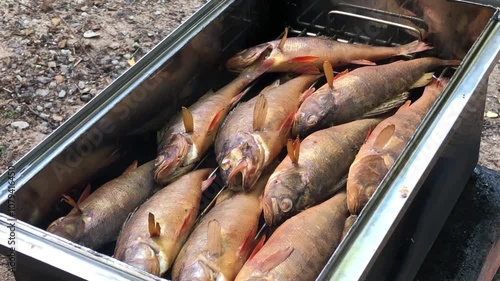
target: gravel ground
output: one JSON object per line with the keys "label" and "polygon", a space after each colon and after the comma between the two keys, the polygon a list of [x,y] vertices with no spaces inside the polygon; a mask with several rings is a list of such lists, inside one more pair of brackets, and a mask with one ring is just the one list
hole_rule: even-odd
{"label": "gravel ground", "polygon": [[[99,1],[84,0],[34,1],[22,0],[18,1],[4,0],[0,5],[0,67],[2,74],[0,81],[0,173],[4,172],[8,165],[16,161],[25,154],[129,67],[203,4],[204,0],[193,0],[185,1],[177,0],[141,1],[127,0]],[[485,115],[479,164],[496,171],[500,171],[500,119],[496,117],[500,110],[500,65],[497,65],[490,79]],[[0,260],[0,280],[14,280],[12,276],[6,269],[4,260]]]}

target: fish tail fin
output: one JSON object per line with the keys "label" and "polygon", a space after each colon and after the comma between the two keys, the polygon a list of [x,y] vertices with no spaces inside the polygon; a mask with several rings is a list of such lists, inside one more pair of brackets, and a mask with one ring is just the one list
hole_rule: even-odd
{"label": "fish tail fin", "polygon": [[400,46],[400,51],[398,55],[405,55],[417,53],[433,49],[433,47],[424,42],[419,40],[414,41],[404,45]]}

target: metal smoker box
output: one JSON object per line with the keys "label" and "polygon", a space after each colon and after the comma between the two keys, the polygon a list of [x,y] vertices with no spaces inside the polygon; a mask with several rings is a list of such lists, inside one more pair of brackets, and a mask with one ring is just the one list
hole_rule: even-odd
{"label": "metal smoker box", "polygon": [[[112,258],[113,243],[96,252],[44,231],[48,224],[69,209],[59,203],[62,189],[88,182],[97,186],[115,177],[134,159],[142,163],[155,157],[156,130],[181,106],[188,105],[210,89],[220,88],[234,77],[223,68],[225,60],[238,51],[280,37],[285,27],[289,27],[289,36],[327,36],[339,41],[360,44],[395,46],[417,39],[424,39],[434,46],[433,55],[443,58],[459,58],[463,63],[456,69],[441,69],[437,74],[451,77],[450,82],[349,232],[323,269],[317,280],[412,280],[459,196],[477,162],[488,76],[499,58],[500,44],[500,14],[498,1],[413,1],[409,7],[393,1],[322,0],[312,1],[213,0],[208,2],[132,67],[15,164],[15,184],[11,184],[8,170],[0,177],[0,212],[1,253],[8,255],[12,245],[8,244],[9,224],[15,223],[16,280],[164,280],[141,271]],[[203,194],[205,206],[218,194],[217,184]],[[259,78],[254,87],[268,83],[270,78]],[[104,157],[103,151],[116,151],[116,157]]]}

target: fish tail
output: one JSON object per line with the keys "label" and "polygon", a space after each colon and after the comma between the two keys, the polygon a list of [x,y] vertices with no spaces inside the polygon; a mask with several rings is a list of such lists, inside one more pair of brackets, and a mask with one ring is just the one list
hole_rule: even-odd
{"label": "fish tail", "polygon": [[442,66],[459,66],[461,63],[461,61],[459,60],[442,60],[441,63]]}
{"label": "fish tail", "polygon": [[401,46],[399,47],[400,51],[398,55],[405,55],[422,52],[428,50],[433,49],[433,47],[422,41],[416,40],[412,42]]}

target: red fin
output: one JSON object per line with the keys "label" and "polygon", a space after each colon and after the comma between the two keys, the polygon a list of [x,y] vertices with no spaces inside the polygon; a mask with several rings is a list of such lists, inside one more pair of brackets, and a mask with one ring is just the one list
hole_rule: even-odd
{"label": "red fin", "polygon": [[184,107],[182,107],[182,115],[185,131],[186,133],[190,133],[193,132],[194,128],[194,122],[193,117],[191,113],[188,108]]}
{"label": "red fin", "polygon": [[239,257],[243,257],[250,252],[251,249],[254,243],[254,239],[255,235],[252,230],[250,232],[245,239],[243,243],[239,248],[237,254]]}
{"label": "red fin", "polygon": [[218,221],[214,219],[208,223],[207,244],[207,248],[210,255],[210,256],[214,256],[219,257],[222,253],[222,246],[221,227]]}
{"label": "red fin", "polygon": [[248,260],[252,259],[263,246],[266,239],[266,235],[264,234],[259,241],[250,255],[248,259]]}
{"label": "red fin", "polygon": [[302,63],[311,63],[316,61],[316,60],[320,58],[316,56],[302,56],[298,57],[295,57],[290,60],[292,61]]}
{"label": "red fin", "polygon": [[219,122],[221,118],[222,114],[223,113],[225,109],[223,107],[214,117],[211,122],[208,128],[208,130],[207,132],[209,133],[215,130],[218,126],[217,125],[221,122]]}
{"label": "red fin", "polygon": [[86,187],[81,194],[79,200],[78,198],[77,204],[80,205],[83,201],[89,197],[91,189],[91,185],[89,184],[88,183]]}
{"label": "red fin", "polygon": [[395,125],[393,124],[386,126],[378,135],[373,145],[373,147],[380,149],[382,149],[388,142],[391,138],[395,130]]}
{"label": "red fin", "polygon": [[372,128],[370,126],[366,136],[365,141],[366,142],[369,138],[372,132]]}
{"label": "red fin", "polygon": [[190,212],[186,217],[180,229],[179,228],[178,237],[181,236],[182,236],[188,233],[191,227],[192,223],[194,220],[193,216],[193,212]]}
{"label": "red fin", "polygon": [[244,92],[242,92],[232,98],[230,102],[230,106],[232,106],[238,102],[244,94]]}
{"label": "red fin", "polygon": [[314,88],[310,88],[305,91],[304,92],[301,97],[301,103],[315,92],[315,88],[313,87]]}
{"label": "red fin", "polygon": [[321,73],[320,70],[316,67],[312,65],[304,65],[306,66],[302,66],[295,69],[294,72],[300,73],[303,74],[319,74]]}
{"label": "red fin", "polygon": [[290,139],[288,140],[287,145],[287,152],[293,164],[298,164],[299,156],[300,144],[300,140],[298,136],[297,136],[296,140],[292,142],[292,140]]}
{"label": "red fin", "polygon": [[150,212],[148,215],[148,226],[149,234],[151,238],[155,237],[160,236],[161,232],[161,228],[158,222],[155,221],[155,215]]}
{"label": "red fin", "polygon": [[368,65],[372,66],[377,64],[373,62],[368,60],[362,59],[358,59],[360,60],[356,60],[350,61],[351,64]]}
{"label": "red fin", "polygon": [[281,126],[280,129],[281,134],[286,135],[288,135],[294,120],[295,114],[295,112],[292,112],[284,121]]}
{"label": "red fin", "polygon": [[210,177],[203,181],[202,180],[201,187],[202,192],[206,190],[206,188],[208,188],[213,182],[216,177],[216,174],[214,174],[214,175]]}
{"label": "red fin", "polygon": [[336,80],[340,77],[341,77],[349,73],[349,71],[350,70],[346,69],[345,70],[339,73],[335,76],[333,80],[335,81]]}
{"label": "red fin", "polygon": [[134,170],[138,167],[138,161],[136,160],[134,160],[132,164],[128,167],[126,168],[122,174],[125,174],[130,172]]}
{"label": "red fin", "polygon": [[279,250],[269,256],[260,262],[259,261],[259,266],[262,272],[264,273],[274,268],[280,264],[288,258],[294,250],[294,248],[288,247],[285,249]]}
{"label": "red fin", "polygon": [[70,196],[66,195],[62,195],[63,197],[64,198],[60,200],[63,201],[67,203],[78,210],[78,212],[83,213],[79,206]]}

